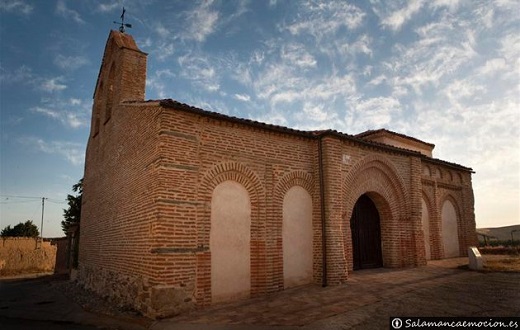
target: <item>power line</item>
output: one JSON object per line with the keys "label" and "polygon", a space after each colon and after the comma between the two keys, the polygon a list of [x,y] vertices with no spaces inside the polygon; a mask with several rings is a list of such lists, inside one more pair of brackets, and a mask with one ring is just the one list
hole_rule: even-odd
{"label": "power line", "polygon": [[[5,201],[0,201],[0,204],[19,203],[27,203],[34,202],[38,200],[41,200],[41,214],[40,237],[40,245],[43,241],[43,232],[44,218],[45,202],[46,200],[57,204],[64,204],[67,202],[60,200],[50,200],[49,198],[43,197],[24,196],[14,195],[0,194],[4,199],[5,197]],[[33,199],[31,200],[21,201],[17,201],[9,200],[10,198],[19,199]]]}
{"label": "power line", "polygon": [[[52,199],[44,197],[23,196],[10,195],[0,194],[3,200],[4,197],[6,199],[1,201],[0,200],[0,204],[15,203],[26,203],[40,201],[43,197],[47,201],[58,204],[63,204],[67,203],[66,200]],[[8,200],[11,198],[20,199],[34,199],[31,201],[24,201]]]}
{"label": "power line", "polygon": [[15,204],[30,203],[39,202],[39,200],[23,201],[9,201],[5,200],[7,201],[0,201],[0,204]]}
{"label": "power line", "polygon": [[33,199],[37,199],[39,200],[43,197],[26,196],[20,196],[12,195],[0,194],[0,196],[10,198],[18,198]]}
{"label": "power line", "polygon": [[55,204],[65,204],[68,202],[64,200],[59,200],[47,199],[47,201]]}

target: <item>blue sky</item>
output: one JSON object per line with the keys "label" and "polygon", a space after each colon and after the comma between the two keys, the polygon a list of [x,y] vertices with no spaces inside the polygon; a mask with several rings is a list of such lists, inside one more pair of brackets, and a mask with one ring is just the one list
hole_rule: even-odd
{"label": "blue sky", "polygon": [[41,218],[41,197],[47,197],[44,218],[44,236],[61,236],[60,224],[66,196],[83,174],[85,148],[89,131],[92,97],[106,40],[125,6],[127,23],[134,25],[128,31],[148,57],[146,99],[172,98],[207,110],[305,130],[332,128],[352,135],[369,129],[386,128],[436,144],[434,157],[471,167],[476,171],[473,178],[477,227],[519,224],[520,125],[520,2],[514,0],[324,1],[264,1],[258,0],[172,1],[136,0],[114,1],[59,1],[0,0],[0,228],[30,219],[39,225]]}

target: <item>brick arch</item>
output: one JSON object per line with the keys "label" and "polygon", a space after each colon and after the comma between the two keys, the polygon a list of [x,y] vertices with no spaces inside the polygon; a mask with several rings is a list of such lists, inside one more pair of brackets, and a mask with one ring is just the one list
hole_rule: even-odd
{"label": "brick arch", "polygon": [[439,212],[439,214],[441,214],[442,208],[445,202],[445,201],[449,200],[453,205],[455,209],[459,221],[459,223],[462,218],[462,213],[460,207],[461,204],[462,206],[462,201],[460,198],[460,196],[456,195],[449,191],[446,191],[441,195],[439,199],[439,203],[435,206]]}
{"label": "brick arch", "polygon": [[421,193],[421,198],[424,200],[428,210],[430,217],[436,213],[437,213],[437,210],[435,204],[432,200],[433,200],[433,197],[430,197],[428,193],[428,192],[423,189]]}
{"label": "brick arch", "polygon": [[431,171],[430,166],[429,166],[425,164],[424,164],[422,168],[422,175],[425,176],[431,177],[432,175]]}
{"label": "brick arch", "polygon": [[[298,170],[286,174],[279,179],[274,188],[274,193],[272,199],[272,212],[271,222],[266,225],[269,231],[269,236],[274,242],[272,243],[274,247],[271,253],[273,258],[271,264],[273,268],[273,277],[270,290],[275,291],[284,290],[283,265],[283,241],[282,237],[283,215],[283,204],[285,195],[293,186],[300,186],[306,190],[311,196],[311,197],[314,202],[314,197],[315,183],[312,174],[307,172]],[[317,206],[313,205],[313,209]]]}
{"label": "brick arch", "polygon": [[[428,243],[430,247],[430,259],[433,260],[438,259],[439,251],[440,250],[439,243],[439,237],[437,216],[437,212],[432,196],[431,198],[426,190],[422,189],[421,194],[421,198],[425,203],[428,214],[428,219],[429,239]],[[427,239],[426,238],[423,234],[423,239]]]}
{"label": "brick arch", "polygon": [[284,175],[277,183],[274,190],[273,203],[275,205],[282,205],[284,196],[287,191],[291,188],[296,185],[300,186],[307,190],[311,196],[313,196],[314,188],[314,182],[313,178],[311,174],[303,171],[294,171]]}
{"label": "brick arch", "polygon": [[[461,250],[461,245],[463,241],[462,228],[462,221],[463,223],[462,212],[460,206],[462,205],[462,201],[458,195],[456,195],[449,191],[445,191],[440,197],[438,202],[437,207],[439,218],[441,239],[441,243],[443,239],[442,234],[444,233],[442,213],[442,209],[446,201],[450,201],[454,207],[457,219],[457,234],[459,246],[459,251],[460,255],[464,255],[464,251]],[[443,254],[442,257],[446,257]]]}
{"label": "brick arch", "polygon": [[214,189],[221,183],[228,181],[234,181],[241,184],[248,192],[251,205],[251,237],[250,241],[251,257],[251,297],[266,292],[265,283],[266,272],[264,267],[266,255],[265,242],[265,190],[258,175],[244,164],[230,161],[216,164],[204,174],[200,182],[198,197],[199,204],[197,212],[198,247],[202,250],[197,257],[197,279],[196,298],[198,304],[207,305],[211,304],[211,253],[209,249],[211,209],[211,200]]}
{"label": "brick arch", "polygon": [[345,210],[344,215],[349,217],[352,212],[353,207],[358,198],[365,193],[373,190],[378,193],[390,203],[393,217],[397,219],[404,218],[409,208],[407,194],[406,186],[403,179],[399,176],[395,167],[389,160],[382,156],[376,155],[368,155],[354,165],[345,179],[342,184],[342,193]]}
{"label": "brick arch", "polygon": [[459,242],[461,238],[460,236],[461,230],[461,224],[463,220],[463,213],[461,207],[463,204],[460,194],[455,194],[451,191],[446,191],[440,196],[439,200],[439,204],[437,205],[437,209],[439,213],[439,216],[442,216],[442,208],[445,202],[445,201],[449,200],[453,205],[454,206],[457,217],[458,222],[457,224],[459,232]]}
{"label": "brick arch", "polygon": [[261,201],[263,202],[262,197],[266,194],[262,184],[257,174],[241,163],[235,162],[222,162],[214,166],[205,173],[201,181],[199,195],[204,201],[211,200],[211,196],[214,189],[217,185],[225,181],[230,180],[235,181],[243,185],[250,194],[251,202],[252,206],[254,204],[258,206]]}
{"label": "brick arch", "polygon": [[342,199],[343,203],[342,226],[345,248],[345,254],[349,270],[352,269],[352,240],[350,228],[350,220],[355,203],[363,194],[367,194],[374,202],[381,218],[381,235],[383,254],[383,263],[385,267],[398,267],[403,266],[410,262],[404,260],[413,259],[414,249],[409,246],[403,246],[403,242],[411,240],[412,224],[409,220],[409,205],[406,187],[403,180],[397,173],[395,166],[385,157],[377,155],[369,155],[364,158],[354,165],[342,184]]}

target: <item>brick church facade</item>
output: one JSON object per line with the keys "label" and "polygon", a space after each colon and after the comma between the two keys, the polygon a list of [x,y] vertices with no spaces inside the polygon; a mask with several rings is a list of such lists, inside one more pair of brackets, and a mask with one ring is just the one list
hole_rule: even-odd
{"label": "brick church facade", "polygon": [[144,101],[147,55],[140,51],[130,35],[112,30],[108,39],[94,94],[91,131],[87,146],[80,236],[78,281],[84,286],[153,317],[174,315],[189,309],[226,301],[264,295],[302,284],[337,285],[346,282],[353,270],[376,267],[400,268],[425,265],[427,260],[466,255],[467,247],[476,244],[474,202],[470,168],[433,158],[433,145],[408,136],[382,129],[351,136],[334,130],[302,131],[229,116],[196,108],[171,100]]}

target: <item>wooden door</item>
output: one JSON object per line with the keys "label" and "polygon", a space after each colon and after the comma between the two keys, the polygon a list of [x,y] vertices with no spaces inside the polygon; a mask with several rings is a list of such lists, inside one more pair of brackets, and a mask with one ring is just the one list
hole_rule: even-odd
{"label": "wooden door", "polygon": [[350,222],[351,226],[352,238],[353,254],[354,270],[361,269],[383,267],[382,258],[381,243],[380,220],[379,214],[375,205],[371,199],[366,195],[362,195],[355,204]]}

